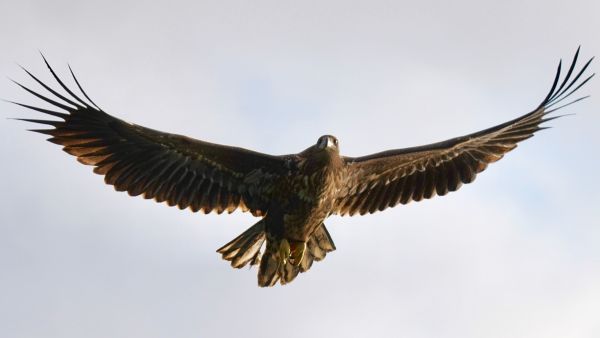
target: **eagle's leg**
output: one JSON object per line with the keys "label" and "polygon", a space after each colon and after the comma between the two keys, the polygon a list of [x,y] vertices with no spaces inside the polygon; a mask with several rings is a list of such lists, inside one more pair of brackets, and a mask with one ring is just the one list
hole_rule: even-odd
{"label": "eagle's leg", "polygon": [[286,239],[282,239],[280,243],[279,254],[279,265],[283,266],[289,261],[289,263],[295,266],[299,266],[301,263],[305,253],[307,246],[306,242],[294,241],[290,242]]}

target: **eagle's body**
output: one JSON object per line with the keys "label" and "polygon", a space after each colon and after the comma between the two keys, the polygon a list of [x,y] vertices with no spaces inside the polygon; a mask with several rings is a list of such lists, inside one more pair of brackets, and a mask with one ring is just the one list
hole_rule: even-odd
{"label": "eagle's body", "polygon": [[[335,198],[344,181],[344,160],[340,157],[336,138],[327,134],[320,138],[316,145],[310,147],[298,154],[284,156],[283,169],[273,183],[265,185],[273,188],[268,194],[272,197],[269,203],[267,215],[251,229],[260,230],[250,235],[256,235],[264,231],[267,242],[266,249],[261,259],[262,263],[259,269],[259,285],[273,285],[280,277],[283,284],[291,281],[299,272],[308,270],[314,259],[322,259],[325,253],[336,248],[324,225],[324,220],[331,214],[335,204]],[[245,253],[241,260],[235,261],[235,256],[232,260],[233,267],[239,267],[250,261],[257,263],[262,237],[254,238],[245,243],[247,250],[239,250]],[[218,250],[226,260],[232,252],[238,254],[236,243],[237,239]],[[257,173],[255,177],[264,176]],[[311,236],[315,236],[311,243]],[[248,236],[241,239],[247,240]]]}
{"label": "eagle's body", "polygon": [[73,74],[74,79],[85,100],[69,89],[46,62],[51,73],[64,92],[60,93],[26,72],[39,84],[55,97],[49,98],[19,84],[25,90],[56,107],[58,111],[17,103],[22,106],[61,119],[57,120],[22,119],[31,122],[48,125],[54,128],[33,131],[52,136],[49,141],[63,146],[63,150],[76,157],[81,163],[95,166],[94,172],[105,176],[105,182],[114,186],[116,190],[197,212],[232,212],[237,209],[248,211],[261,220],[217,251],[236,268],[259,263],[258,281],[260,286],[273,286],[276,282],[289,283],[301,272],[307,271],[314,261],[322,260],[335,246],[324,224],[325,219],[332,214],[349,215],[373,213],[397,205],[444,195],[475,179],[476,175],[540,129],[541,124],[554,118],[546,115],[569,104],[557,105],[576,91],[594,75],[581,79],[591,60],[587,62],[578,73],[573,72],[579,53],[579,49],[564,79],[559,83],[561,71],[560,64],[551,90],[539,106],[532,111],[513,120],[482,131],[436,143],[418,147],[391,150],[356,158],[340,156],[337,139],[330,135],[321,136],[316,144],[297,154],[277,156],[211,143],[130,124],[106,113],[95,104],[83,90]]}
{"label": "eagle's body", "polygon": [[[282,219],[282,236],[290,240],[305,242],[315,229],[322,224],[333,208],[336,194],[342,183],[343,175],[343,161],[335,145],[323,148],[315,145],[302,152],[298,156],[291,159],[292,167],[281,186],[288,191],[283,191],[277,195],[285,197],[275,203],[270,210],[279,209]],[[322,139],[331,139],[333,136],[323,136]]]}

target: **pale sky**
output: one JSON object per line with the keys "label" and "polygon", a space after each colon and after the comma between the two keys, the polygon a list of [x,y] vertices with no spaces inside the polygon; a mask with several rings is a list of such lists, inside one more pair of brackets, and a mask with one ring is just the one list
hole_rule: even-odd
{"label": "pale sky", "polygon": [[[589,338],[600,337],[600,198],[598,192],[600,101],[597,78],[580,91],[593,97],[561,111],[577,115],[550,122],[553,128],[529,139],[458,192],[364,217],[332,217],[325,222],[338,249],[286,287],[258,288],[255,269],[234,270],[214,251],[257,221],[250,214],[201,215],[116,192],[97,175],[39,135],[24,130],[33,127],[4,117],[36,117],[40,115],[0,101],[0,200],[0,337],[324,337]],[[37,50],[43,51],[60,75],[66,76],[69,62],[88,93],[106,111],[128,121],[161,130],[274,154],[295,153],[313,144],[321,134],[337,135],[343,154],[353,156],[438,141],[487,128],[533,109],[550,89],[558,59],[569,60],[580,43],[583,60],[600,53],[600,1],[560,1],[171,1],[0,1],[0,74],[34,86],[16,63],[51,81]],[[40,102],[5,79],[0,81],[0,97],[31,104]]]}

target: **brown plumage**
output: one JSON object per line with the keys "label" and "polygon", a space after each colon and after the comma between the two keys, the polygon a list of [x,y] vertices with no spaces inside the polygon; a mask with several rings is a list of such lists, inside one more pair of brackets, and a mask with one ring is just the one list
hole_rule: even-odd
{"label": "brown plumage", "polygon": [[63,150],[76,157],[80,163],[94,166],[94,172],[105,176],[105,182],[120,191],[193,211],[223,213],[240,209],[260,218],[259,222],[217,251],[236,268],[259,264],[258,281],[260,286],[289,283],[301,272],[307,271],[314,261],[321,261],[335,246],[323,222],[330,214],[349,215],[372,213],[397,205],[443,195],[473,181],[476,175],[539,130],[544,129],[541,124],[555,118],[546,115],[583,98],[558,106],[594,76],[582,77],[592,60],[588,61],[579,72],[573,73],[579,54],[579,48],[564,79],[560,82],[561,68],[560,62],[551,90],[539,106],[531,112],[508,122],[476,133],[425,146],[387,151],[367,156],[354,158],[340,156],[337,139],[330,135],[321,136],[316,144],[297,154],[274,156],[239,148],[220,145],[162,132],[125,122],[104,112],[88,97],[71,71],[83,99],[66,86],[44,59],[53,77],[66,94],[61,94],[25,70],[33,79],[55,98],[46,97],[18,83],[26,91],[56,107],[60,112],[19,103],[15,104],[55,117],[60,120],[20,119],[26,121],[48,125],[54,128],[32,130],[50,136],[49,141],[63,146]]}

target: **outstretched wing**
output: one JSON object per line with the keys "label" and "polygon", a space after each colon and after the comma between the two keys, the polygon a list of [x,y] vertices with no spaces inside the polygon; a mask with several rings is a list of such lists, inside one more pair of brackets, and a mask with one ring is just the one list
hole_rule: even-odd
{"label": "outstretched wing", "polygon": [[142,195],[181,209],[189,208],[195,212],[201,210],[205,213],[213,211],[220,213],[226,210],[232,212],[239,207],[258,216],[266,213],[269,197],[269,186],[283,167],[284,158],[259,153],[240,148],[230,147],[197,140],[183,136],[161,132],[126,122],[104,112],[88,97],[71,71],[76,84],[87,101],[79,97],[63,83],[44,58],[45,63],[56,81],[68,95],[62,95],[25,70],[32,78],[57,99],[51,99],[15,82],[18,85],[33,95],[51,104],[61,112],[18,103],[18,105],[61,119],[61,121],[52,120],[20,119],[25,121],[48,125],[55,128],[32,130],[52,136],[48,141],[64,146],[63,150],[74,156],[83,164],[95,166],[94,172],[103,175],[106,183],[112,185],[119,191],[126,191],[133,196]]}
{"label": "outstretched wing", "polygon": [[477,174],[486,169],[487,165],[502,158],[504,154],[515,148],[519,142],[532,137],[535,132],[544,128],[541,124],[558,117],[545,117],[550,113],[585,98],[583,97],[561,106],[556,106],[576,91],[594,76],[594,73],[582,81],[578,81],[593,59],[589,60],[571,81],[579,52],[579,48],[563,81],[558,85],[560,79],[561,63],[559,65],[553,85],[547,96],[539,106],[531,112],[513,120],[479,132],[433,144],[412,148],[392,150],[356,158],[344,157],[347,173],[347,179],[337,198],[334,213],[345,215],[373,213],[397,205],[430,198],[436,195],[442,196],[457,189],[464,183],[471,183]]}

